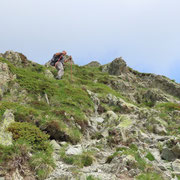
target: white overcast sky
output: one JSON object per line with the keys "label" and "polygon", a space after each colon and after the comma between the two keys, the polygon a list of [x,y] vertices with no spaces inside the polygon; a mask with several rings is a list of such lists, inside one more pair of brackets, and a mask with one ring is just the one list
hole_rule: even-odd
{"label": "white overcast sky", "polygon": [[84,65],[93,60],[96,60],[103,64],[110,62],[117,57],[122,56],[130,67],[143,72],[149,72],[166,75],[180,83],[180,0],[0,0],[0,52],[4,52],[7,50],[12,50],[22,52],[30,59],[36,62],[43,64],[49,60],[55,52],[65,50],[72,55],[76,63],[80,65]]}

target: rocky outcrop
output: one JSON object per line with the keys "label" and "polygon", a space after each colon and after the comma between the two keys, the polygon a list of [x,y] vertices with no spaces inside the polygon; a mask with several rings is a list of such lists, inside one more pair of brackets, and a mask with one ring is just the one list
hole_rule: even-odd
{"label": "rocky outcrop", "polygon": [[10,72],[8,65],[5,63],[0,62],[0,99],[2,98],[3,94],[7,91],[8,87],[8,82],[16,78],[15,74],[14,77]]}
{"label": "rocky outcrop", "polygon": [[118,76],[124,73],[128,73],[129,71],[128,67],[127,67],[126,63],[122,58],[122,57],[118,58],[117,58],[109,64],[102,66],[102,70],[103,72],[107,72],[111,75],[115,75]]}
{"label": "rocky outcrop", "polygon": [[12,133],[7,131],[8,126],[12,123],[16,121],[14,121],[14,116],[11,110],[6,110],[3,116],[2,122],[0,122],[1,126],[0,124],[0,143],[3,145],[8,146],[6,145],[11,145],[12,143]]}
{"label": "rocky outcrop", "polygon": [[93,61],[89,63],[85,66],[92,67],[100,67],[102,65],[97,61]]}
{"label": "rocky outcrop", "polygon": [[2,57],[7,60],[11,62],[12,64],[20,66],[26,66],[30,63],[27,58],[26,56],[21,53],[15,52],[11,50],[12,51],[7,51],[3,54],[1,54],[1,58]]}

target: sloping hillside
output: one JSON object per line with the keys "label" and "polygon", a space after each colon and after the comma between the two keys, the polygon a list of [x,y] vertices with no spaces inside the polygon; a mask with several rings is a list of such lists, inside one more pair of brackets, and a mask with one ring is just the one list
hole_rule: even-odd
{"label": "sloping hillside", "polygon": [[[0,178],[11,179],[44,179],[85,179],[89,180],[96,179],[108,180],[125,179],[155,180],[164,179],[180,179],[180,85],[166,77],[153,74],[141,73],[134,70],[127,66],[125,62],[122,58],[118,58],[106,65],[101,65],[96,62],[91,63],[86,66],[82,66],[67,64],[65,68],[65,74],[62,80],[55,80],[57,70],[47,64],[43,66],[28,60],[23,54],[8,51],[4,54],[0,54],[0,157]],[[73,72],[71,77],[71,67]]]}

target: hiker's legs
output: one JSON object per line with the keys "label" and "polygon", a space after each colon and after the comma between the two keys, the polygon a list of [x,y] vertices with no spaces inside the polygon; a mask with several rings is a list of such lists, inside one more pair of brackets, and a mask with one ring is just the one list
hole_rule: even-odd
{"label": "hiker's legs", "polygon": [[64,74],[64,68],[62,63],[60,62],[59,61],[56,65],[56,69],[58,70],[58,74],[56,78],[59,79],[61,79]]}

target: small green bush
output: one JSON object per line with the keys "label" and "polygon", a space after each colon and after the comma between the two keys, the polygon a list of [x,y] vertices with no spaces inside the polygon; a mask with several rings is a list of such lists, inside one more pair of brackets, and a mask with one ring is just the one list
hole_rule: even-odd
{"label": "small green bush", "polygon": [[8,127],[8,131],[12,132],[13,138],[15,141],[19,139],[24,140],[28,143],[33,146],[33,149],[38,150],[46,150],[46,149],[48,146],[48,141],[49,135],[48,135],[43,132],[37,127],[36,126],[26,122],[17,122],[10,124],[10,126]]}

